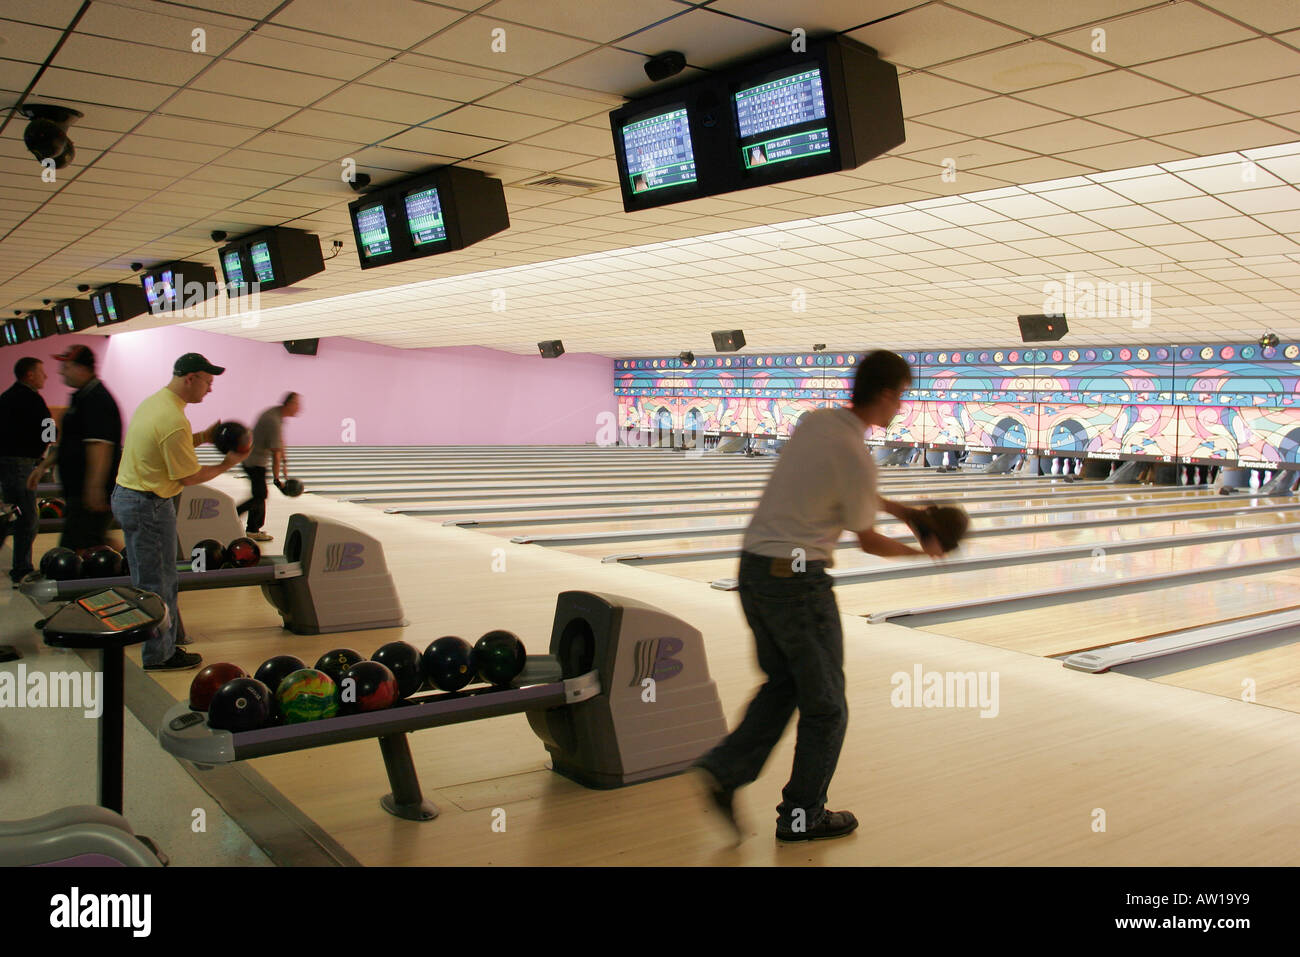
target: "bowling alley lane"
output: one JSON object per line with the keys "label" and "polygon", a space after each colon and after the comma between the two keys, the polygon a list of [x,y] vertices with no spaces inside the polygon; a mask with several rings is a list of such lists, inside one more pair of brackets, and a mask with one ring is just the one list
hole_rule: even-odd
{"label": "bowling alley lane", "polygon": [[[1071,522],[1094,522],[1123,518],[1209,511],[1246,505],[1243,501],[1228,502],[1220,498],[1195,498],[1191,501],[1173,502],[1136,498],[1132,501],[1114,499],[1102,506],[1088,501],[1064,497],[1051,501],[1043,511],[993,515],[983,514],[1015,507],[1017,502],[972,503],[968,509],[977,529],[1005,529],[1019,527],[1054,528],[1056,544],[1095,539],[1100,529],[1094,526],[1074,529],[1063,526]],[[736,533],[684,535],[679,538],[649,537],[560,544],[555,546],[574,553],[599,558],[620,554],[649,554],[740,546],[746,522],[740,522]],[[855,567],[881,561],[862,552],[854,545],[836,550],[837,567]],[[524,534],[581,535],[581,527],[573,524],[552,526],[532,526],[519,530]],[[986,542],[1002,542],[1007,536],[977,537],[968,540],[964,553],[983,554],[988,547],[1002,548],[1001,544],[989,546]],[[884,534],[897,535],[908,533],[905,525],[883,514],[875,527]],[[724,516],[708,516],[690,520],[699,528],[717,527],[733,521]],[[646,530],[676,527],[658,519],[645,519]],[[620,522],[602,522],[601,530],[614,530]],[[505,534],[513,530],[489,528],[483,531]],[[842,537],[841,541],[857,543],[851,534]],[[682,563],[674,562],[664,566],[666,570]],[[1272,510],[1261,510],[1261,514],[1274,515]],[[633,530],[643,527],[629,521]]]}
{"label": "bowling alley lane", "polygon": [[[1240,616],[1259,614],[1295,606],[1300,595],[1300,569],[1264,573],[1250,572],[1238,577],[1179,585],[1166,581],[1148,591],[1127,595],[1098,597],[923,627],[924,631],[1036,655],[1057,657],[1107,644],[1130,641],[1177,627],[1194,627]],[[1294,537],[1240,542],[1237,554],[1220,544],[1167,550],[1165,572],[1220,562],[1296,554]],[[1088,577],[1113,580],[1120,577],[1118,555],[1107,560],[1104,572],[1092,572],[1090,560],[1074,562],[1076,578],[1063,580],[1035,579],[1030,584],[1035,588],[1071,583],[1084,584]],[[915,596],[904,603],[874,602],[879,608],[921,604]],[[1048,566],[1037,566],[1027,571],[1040,572]],[[938,600],[949,600],[946,592]]]}
{"label": "bowling alley lane", "polygon": [[[1300,522],[1300,502],[1293,508],[1233,516],[1229,515],[1185,520],[1162,520],[1123,526],[1071,529],[1059,527],[1067,512],[1038,517],[1036,521],[1010,522],[1041,527],[1040,531],[970,539],[954,556],[992,556],[1074,544],[1105,546],[1107,541],[1129,541],[1174,535],[1191,535],[1199,532]],[[706,583],[735,576],[737,556],[715,557],[697,560],[642,564],[637,566],[664,574]],[[836,569],[882,567],[897,561],[922,561],[918,559],[882,559],[865,553],[854,544],[835,550]],[[620,542],[605,543],[606,554],[652,554],[671,550],[667,546],[671,540],[655,540],[640,550],[628,546],[636,543]],[[741,536],[681,539],[695,543],[684,548],[721,548],[726,543],[739,550]],[[837,595],[845,595],[849,589],[882,588],[887,582],[837,585]],[[888,535],[901,534],[904,528],[898,523],[881,523],[877,528]],[[1048,566],[1034,563],[1022,568],[1034,580]],[[900,584],[911,583],[913,589],[920,588],[927,579],[905,579]],[[1132,509],[1133,514],[1168,511],[1163,508],[1143,508]],[[1080,517],[1103,518],[1089,509],[1076,514]],[[987,570],[958,573],[962,575],[986,574]],[[1001,571],[1013,570],[1022,566],[1010,565]],[[841,598],[841,610],[849,613]],[[996,520],[989,519],[986,526],[991,527]]]}
{"label": "bowling alley lane", "polygon": [[1232,642],[1203,657],[1216,660],[1190,666],[1180,664],[1180,659],[1185,661],[1190,655],[1170,656],[1166,659],[1159,659],[1158,674],[1155,669],[1134,670],[1126,668],[1120,670],[1129,674],[1135,673],[1159,683],[1214,694],[1238,701],[1246,701],[1300,713],[1300,645],[1295,636],[1288,636],[1282,643],[1269,645],[1258,650],[1247,651],[1245,647],[1235,648],[1231,645],[1245,645],[1245,642]]}

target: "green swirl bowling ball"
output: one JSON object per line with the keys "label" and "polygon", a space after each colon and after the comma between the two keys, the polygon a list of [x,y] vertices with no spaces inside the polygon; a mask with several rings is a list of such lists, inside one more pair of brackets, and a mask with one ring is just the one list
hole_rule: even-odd
{"label": "green swirl bowling ball", "polygon": [[288,675],[282,679],[276,692],[277,704],[286,724],[298,723],[334,717],[339,711],[339,697],[336,682],[328,675],[315,669],[305,668]]}

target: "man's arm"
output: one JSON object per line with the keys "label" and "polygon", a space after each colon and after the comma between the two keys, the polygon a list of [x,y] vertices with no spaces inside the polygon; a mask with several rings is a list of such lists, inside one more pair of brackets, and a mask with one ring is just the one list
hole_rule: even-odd
{"label": "man's arm", "polygon": [[85,506],[92,511],[106,511],[110,506],[105,492],[112,460],[112,443],[102,440],[85,440],[86,472],[83,498]]}
{"label": "man's arm", "polygon": [[244,461],[248,456],[249,452],[231,451],[220,464],[201,467],[198,471],[189,476],[176,479],[181,485],[190,486],[208,482]]}
{"label": "man's arm", "polygon": [[915,548],[871,530],[859,530],[857,534],[860,546],[864,552],[881,557],[891,558],[912,556],[917,557],[928,555],[935,557],[942,555],[942,551],[932,539],[931,544],[935,551],[927,551]]}
{"label": "man's arm", "polygon": [[213,442],[216,430],[220,425],[220,419],[203,432],[194,433],[191,437],[193,447]]}
{"label": "man's arm", "polygon": [[29,490],[36,491],[40,481],[53,466],[57,459],[58,449],[58,444],[54,443],[48,446],[44,456],[29,475],[26,483]]}
{"label": "man's arm", "polygon": [[921,510],[892,500],[888,500],[882,497],[878,497],[880,510],[884,511],[900,521],[910,525],[915,517]]}
{"label": "man's arm", "polygon": [[283,449],[273,449],[272,452],[273,459],[272,464],[272,477],[274,481],[281,482],[288,479],[287,468],[287,460]]}

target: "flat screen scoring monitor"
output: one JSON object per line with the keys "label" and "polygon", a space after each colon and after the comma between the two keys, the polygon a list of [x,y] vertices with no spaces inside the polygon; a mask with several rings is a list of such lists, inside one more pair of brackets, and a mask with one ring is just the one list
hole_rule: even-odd
{"label": "flat screen scoring monitor", "polygon": [[152,310],[170,309],[174,306],[177,296],[174,286],[173,272],[169,269],[155,275],[144,275],[143,281],[146,297]]}
{"label": "flat screen scoring monitor", "polygon": [[242,259],[238,248],[224,250],[221,255],[221,262],[226,285],[231,288],[236,288],[247,284],[247,280],[244,274]]}
{"label": "flat screen scoring monitor", "polygon": [[403,198],[407,224],[412,245],[417,248],[423,247],[433,243],[446,242],[447,232],[440,196],[437,187],[430,186],[407,193]]}
{"label": "flat screen scoring monitor", "polygon": [[631,118],[621,128],[622,154],[630,191],[634,194],[695,184],[697,180],[695,155],[691,138],[688,112],[684,102],[662,107],[648,114]]}
{"label": "flat screen scoring monitor", "polygon": [[382,201],[359,209],[355,213],[355,223],[359,238],[362,255],[367,258],[374,258],[392,253],[393,249],[392,239],[389,232],[385,205]]}
{"label": "flat screen scoring monitor", "polygon": [[742,165],[746,170],[828,154],[831,148],[831,134],[827,117],[826,99],[821,66],[814,61],[781,71],[776,75],[738,89],[733,96]]}
{"label": "flat screen scoring monitor", "polygon": [[270,285],[276,283],[276,278],[271,256],[269,245],[267,241],[258,241],[249,244],[249,252],[254,272],[258,282],[265,285]]}

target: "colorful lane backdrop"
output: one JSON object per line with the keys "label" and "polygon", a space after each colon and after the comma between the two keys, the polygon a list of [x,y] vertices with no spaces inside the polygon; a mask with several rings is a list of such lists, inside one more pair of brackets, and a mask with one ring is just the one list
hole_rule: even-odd
{"label": "colorful lane backdrop", "polygon": [[[867,440],[873,444],[981,451],[1024,450],[1033,453],[1251,466],[1300,462],[1300,345],[1263,348],[1256,344],[1218,344],[984,349],[903,353],[915,374],[899,414],[886,429],[872,429]],[[812,409],[848,404],[859,354],[823,353],[700,357],[688,367],[675,357],[615,360],[615,385],[621,428],[634,430],[677,430],[787,438],[803,414]]]}

